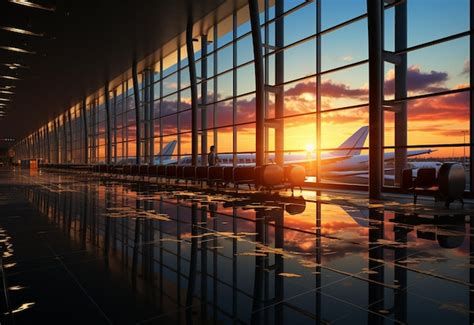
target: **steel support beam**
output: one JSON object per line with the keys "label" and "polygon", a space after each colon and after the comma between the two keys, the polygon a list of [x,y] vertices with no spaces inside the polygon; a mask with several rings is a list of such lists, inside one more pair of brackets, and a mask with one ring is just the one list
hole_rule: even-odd
{"label": "steel support beam", "polygon": [[[474,95],[472,89],[470,91],[470,115],[469,144],[470,142],[469,151],[470,152],[469,167],[470,171],[469,176],[470,189],[471,193],[474,189],[474,172],[473,174],[474,167],[474,163],[472,158],[474,154],[474,100]],[[470,86],[474,85],[474,23],[474,1],[472,0],[470,2]]]}
{"label": "steel support beam", "polygon": [[105,84],[104,95],[105,99],[106,127],[106,164],[111,164],[112,149],[111,126],[110,102],[109,93],[109,83],[107,80]]}
{"label": "steel support beam", "polygon": [[89,151],[88,140],[88,132],[87,113],[86,100],[85,97],[82,101],[81,108],[81,112],[83,119],[83,127],[84,133],[83,131],[84,141],[84,163],[87,164],[89,163],[89,159],[88,155]]}
{"label": "steel support beam", "polygon": [[250,16],[252,39],[253,43],[254,65],[255,69],[256,99],[256,130],[255,134],[256,154],[256,166],[262,166],[264,163],[265,145],[265,108],[264,104],[265,100],[264,73],[264,65],[262,51],[262,43],[260,26],[259,9],[258,0],[248,0]]}
{"label": "steel support beam", "polygon": [[208,145],[207,140],[208,134],[207,130],[208,126],[207,115],[207,106],[206,108],[207,100],[207,74],[208,62],[207,53],[208,39],[207,35],[201,35],[201,77],[202,81],[201,86],[201,145],[201,165],[205,166],[207,163],[207,153]]}
{"label": "steel support beam", "polygon": [[[395,113],[395,184],[398,185],[401,183],[402,170],[407,167],[407,134],[408,130],[407,123],[407,102],[399,102],[398,109]],[[395,50],[396,52],[405,50],[407,46],[407,4],[405,0],[403,3],[399,4],[395,7]],[[404,53],[397,56],[399,60],[395,66],[395,99],[406,98],[407,96],[407,54]]]}
{"label": "steel support beam", "polygon": [[147,164],[150,161],[149,156],[149,121],[150,123],[149,114],[149,71],[147,68],[143,70],[143,90],[144,88],[143,97],[143,120],[144,126],[143,124],[144,140],[144,153],[143,151],[144,160]]}
{"label": "steel support beam", "polygon": [[236,67],[238,63],[237,59],[238,53],[237,42],[235,41],[238,36],[237,32],[238,24],[237,18],[237,14],[234,10],[232,17],[232,39],[234,40],[232,43],[232,95],[232,126],[232,163],[234,167],[238,164],[238,160],[237,151],[238,153],[237,125],[236,127],[238,117],[237,114],[238,101],[237,97],[238,91],[237,87],[238,81],[238,73]]}
{"label": "steel support beam", "polygon": [[64,140],[63,153],[64,153],[61,157],[61,163],[67,163],[68,161],[68,143],[67,126],[67,122],[66,120],[67,118],[65,113],[63,116],[63,126]]}
{"label": "steel support beam", "polygon": [[[279,91],[275,93],[275,117],[278,121],[278,125],[275,129],[275,162],[282,167],[284,163],[284,119],[282,118],[284,115],[284,90],[281,86],[284,82],[284,51],[278,51],[275,55],[275,84],[279,86]],[[278,49],[283,48],[284,44],[284,0],[275,0],[275,14],[278,18],[275,23],[275,45]]]}
{"label": "steel support beam", "polygon": [[192,137],[191,141],[192,147],[192,165],[195,166],[197,165],[198,155],[198,104],[197,85],[196,66],[194,53],[193,38],[193,18],[191,14],[189,14],[187,23],[186,32],[186,42],[187,54],[188,58],[189,70],[191,97],[191,109]]}
{"label": "steel support beam", "polygon": [[113,141],[115,144],[113,152],[113,158],[114,156],[113,163],[116,163],[117,161],[117,92],[114,88],[113,95],[113,105],[112,103],[113,111],[112,109],[113,115],[113,131],[112,138],[113,136]]}
{"label": "steel support beam", "polygon": [[383,30],[383,0],[367,0],[368,18],[368,34],[369,56],[369,153],[369,199],[378,199],[381,195],[383,180],[383,112],[382,104],[383,100]]}
{"label": "steel support beam", "polygon": [[69,108],[67,112],[68,118],[69,137],[70,158],[70,162],[74,162],[73,159],[73,141],[72,122],[72,116],[71,111]]}
{"label": "steel support beam", "polygon": [[133,83],[134,95],[135,106],[136,128],[136,164],[138,165],[140,164],[141,150],[140,142],[141,138],[140,106],[140,93],[139,89],[137,61],[134,59],[132,66]]}
{"label": "steel support beam", "polygon": [[55,132],[55,136],[56,154],[56,161],[54,161],[58,164],[61,163],[60,160],[60,150],[59,146],[60,142],[59,137],[59,118],[58,118],[54,120]]}
{"label": "steel support beam", "polygon": [[148,70],[148,99],[149,99],[148,104],[148,116],[149,132],[148,136],[149,148],[149,154],[150,160],[149,162],[152,166],[154,163],[154,155],[155,157],[154,148],[154,70]]}
{"label": "steel support beam", "polygon": [[51,132],[49,128],[49,123],[47,123],[46,126],[46,135],[47,147],[47,151],[48,163],[51,163],[51,151],[50,138],[50,134]]}
{"label": "steel support beam", "polygon": [[321,96],[322,98],[321,89],[321,68],[322,64],[321,57],[321,34],[320,36],[321,28],[321,1],[316,1],[316,31],[317,35],[316,42],[316,74],[317,72],[316,81],[316,162],[315,166],[316,176],[317,183],[321,183],[321,106]]}

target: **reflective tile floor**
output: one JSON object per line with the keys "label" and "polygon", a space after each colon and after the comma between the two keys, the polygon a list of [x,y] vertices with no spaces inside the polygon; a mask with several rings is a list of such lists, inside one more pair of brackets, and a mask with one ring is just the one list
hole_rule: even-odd
{"label": "reflective tile floor", "polygon": [[207,324],[249,323],[262,324],[405,324],[472,324],[474,320],[474,265],[471,260],[474,249],[474,221],[468,214],[474,214],[474,205],[453,204],[450,211],[428,199],[415,207],[408,199],[368,202],[364,194],[304,191],[301,196],[292,197],[289,193],[270,195],[248,192],[217,192],[178,185],[164,185],[104,179],[92,176],[34,172],[0,168],[0,235],[2,291],[0,318],[2,324],[44,323],[79,324],[170,324],[184,323]]}

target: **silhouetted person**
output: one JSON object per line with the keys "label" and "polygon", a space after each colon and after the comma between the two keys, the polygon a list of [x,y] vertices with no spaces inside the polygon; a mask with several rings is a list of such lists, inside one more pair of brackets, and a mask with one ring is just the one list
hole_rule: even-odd
{"label": "silhouetted person", "polygon": [[210,151],[208,155],[208,165],[210,166],[214,166],[218,165],[219,161],[219,159],[215,151],[215,147],[214,145],[210,147]]}

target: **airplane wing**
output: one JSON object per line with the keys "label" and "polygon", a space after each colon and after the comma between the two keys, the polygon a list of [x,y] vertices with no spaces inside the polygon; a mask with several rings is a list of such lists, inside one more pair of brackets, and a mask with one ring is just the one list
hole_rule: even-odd
{"label": "airplane wing", "polygon": [[[324,176],[337,178],[338,177],[353,177],[368,178],[368,172],[367,170],[364,170],[360,171],[333,171],[325,174]],[[384,174],[384,178],[387,180],[394,180],[394,175],[386,174]],[[384,169],[385,172],[393,171],[393,168],[387,168],[389,169]]]}
{"label": "airplane wing", "polygon": [[[326,157],[321,157],[321,164],[323,165],[332,163],[344,160],[351,158],[351,156],[333,156],[335,157],[329,156],[324,156]],[[284,165],[298,164],[311,163],[315,163],[316,159],[312,158],[314,159],[292,159],[290,160],[288,159],[284,161]]]}

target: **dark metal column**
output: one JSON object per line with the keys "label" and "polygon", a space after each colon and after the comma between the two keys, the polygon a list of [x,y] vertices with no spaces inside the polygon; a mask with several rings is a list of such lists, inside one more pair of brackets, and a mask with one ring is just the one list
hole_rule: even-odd
{"label": "dark metal column", "polygon": [[141,137],[140,136],[141,132],[140,127],[140,95],[138,78],[137,63],[135,59],[133,62],[132,68],[133,82],[134,96],[136,116],[136,164],[138,165],[140,164],[141,150],[140,145],[140,141]]}
{"label": "dark metal column", "polygon": [[55,124],[55,136],[56,154],[56,162],[57,164],[61,163],[60,160],[60,153],[59,146],[60,142],[59,137],[59,118],[58,118],[54,120]]}
{"label": "dark metal column", "polygon": [[30,159],[31,157],[31,150],[30,137],[28,137],[26,142],[27,148],[27,155],[26,159]]}
{"label": "dark metal column", "polygon": [[[469,151],[470,152],[469,167],[470,170],[469,175],[470,191],[473,192],[474,188],[474,172],[473,174],[474,167],[474,163],[472,158],[474,154],[474,96],[473,92],[471,88],[470,93],[470,136],[469,140],[470,144]],[[470,84],[472,88],[473,83],[474,85],[474,38],[474,1],[472,0],[470,2]]]}
{"label": "dark metal column", "polygon": [[143,111],[144,117],[143,115],[144,147],[144,153],[143,151],[144,161],[149,164],[149,86],[148,79],[149,75],[149,71],[146,67],[143,71],[143,90],[144,88],[143,97]]}
{"label": "dark metal column", "polygon": [[51,163],[51,153],[50,138],[50,134],[51,132],[49,128],[49,123],[47,123],[46,126],[46,135],[47,147],[47,151],[48,163]]}
{"label": "dark metal column", "polygon": [[148,115],[149,133],[148,137],[149,141],[149,153],[150,159],[149,163],[153,165],[154,163],[154,155],[155,157],[154,148],[154,71],[149,69],[148,82],[149,87],[148,92],[149,101],[148,110],[149,110]]}
{"label": "dark metal column", "polygon": [[113,163],[117,163],[117,145],[118,147],[117,140],[117,93],[116,89],[114,89],[113,94],[113,102],[112,106],[113,108],[112,113],[113,111],[113,141],[115,144],[113,152],[113,158],[114,156]]}
{"label": "dark metal column", "polygon": [[84,139],[84,163],[87,164],[89,163],[88,154],[88,131],[87,114],[86,103],[86,99],[84,98],[82,102],[81,108],[81,112],[83,119],[83,127],[84,133],[83,131]]}
{"label": "dark metal column", "polygon": [[163,123],[162,116],[163,98],[162,100],[163,94],[163,58],[161,55],[160,60],[160,73],[159,80],[160,80],[159,87],[159,93],[160,91],[159,98],[159,122],[160,128],[159,126],[160,131],[159,140],[160,145],[159,146],[160,150],[159,154],[160,164],[163,164],[163,154],[162,156],[163,148]]}
{"label": "dark metal column", "polygon": [[69,135],[69,139],[70,157],[70,162],[74,162],[73,159],[73,141],[72,122],[72,116],[70,108],[67,112],[68,116],[68,121]]}
{"label": "dark metal column", "polygon": [[259,9],[258,0],[248,0],[250,16],[252,38],[253,44],[255,74],[256,94],[256,165],[259,166],[263,165],[264,161],[265,130],[265,109],[264,102],[265,98],[264,77],[264,67],[262,51],[262,44],[260,26]]}
{"label": "dark metal column", "polygon": [[32,156],[34,156],[31,158],[37,158],[37,154],[36,141],[36,133],[35,131],[32,135],[31,139],[32,147],[32,152],[33,152]]}
{"label": "dark metal column", "polygon": [[198,151],[198,106],[197,85],[196,66],[195,61],[193,41],[193,18],[191,14],[189,14],[188,19],[186,31],[186,43],[189,69],[191,97],[192,128],[192,165],[195,166],[197,165]]}
{"label": "dark metal column", "polygon": [[280,88],[275,94],[275,117],[277,120],[275,132],[275,160],[278,165],[283,166],[284,162],[284,118],[283,120],[284,112],[284,90],[282,85],[284,82],[284,51],[281,51],[284,45],[284,4],[283,0],[275,0],[275,15],[278,17],[275,23],[275,45],[278,52],[275,55],[275,84]]}
{"label": "dark metal column", "polygon": [[37,149],[38,147],[37,151],[38,155],[37,158],[41,158],[42,151],[41,148],[41,134],[39,130],[35,133],[37,133]]}
{"label": "dark metal column", "polygon": [[205,166],[207,163],[207,150],[208,146],[207,139],[208,134],[207,130],[208,126],[207,115],[207,73],[208,63],[207,52],[208,40],[207,35],[201,35],[201,81],[202,79],[201,88],[201,148],[201,165]]}
{"label": "dark metal column", "polygon": [[368,34],[369,56],[369,199],[375,199],[380,198],[382,186],[383,168],[383,110],[382,106],[383,98],[383,0],[367,0],[368,18]]}
{"label": "dark metal column", "polygon": [[66,114],[64,114],[63,117],[63,124],[64,142],[64,148],[62,148],[63,150],[64,155],[61,155],[61,163],[68,163],[68,142],[67,127]]}
{"label": "dark metal column", "polygon": [[37,158],[37,147],[36,134],[36,130],[32,135],[32,144],[33,154],[33,158]]}
{"label": "dark metal column", "polygon": [[43,136],[43,132],[41,128],[38,131],[38,138],[39,152],[39,156],[38,158],[43,160],[44,154],[44,147]]}
{"label": "dark metal column", "polygon": [[[407,102],[400,102],[395,113],[395,184],[400,184],[402,172],[407,163],[407,107]],[[407,2],[404,1],[395,7],[395,51],[404,51],[407,46]],[[399,54],[399,61],[395,66],[395,99],[406,98],[407,96],[407,53]]]}
{"label": "dark metal column", "polygon": [[316,1],[316,31],[317,35],[316,42],[316,74],[317,72],[316,81],[316,162],[315,167],[316,181],[321,184],[321,99],[322,95],[321,90],[321,31],[321,1]]}
{"label": "dark metal column", "polygon": [[111,163],[112,145],[111,130],[111,126],[110,122],[111,118],[110,109],[109,86],[109,82],[107,80],[105,84],[104,95],[105,99],[106,125],[106,153],[105,151],[106,157],[106,164],[110,165]]}
{"label": "dark metal column", "polygon": [[237,118],[237,110],[238,104],[237,93],[238,74],[236,69],[237,63],[237,33],[238,22],[237,21],[237,14],[234,10],[232,17],[232,40],[233,38],[232,47],[232,98],[232,147],[232,163],[235,167],[238,163],[238,159],[237,155],[238,149],[237,128],[236,124],[238,123]]}

